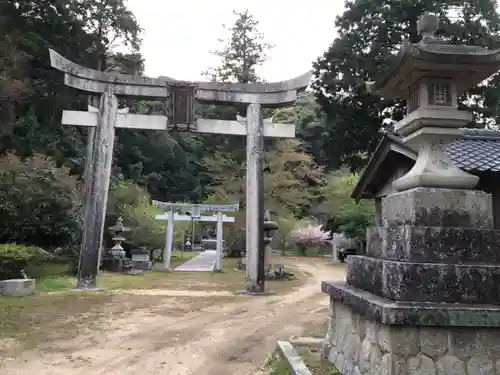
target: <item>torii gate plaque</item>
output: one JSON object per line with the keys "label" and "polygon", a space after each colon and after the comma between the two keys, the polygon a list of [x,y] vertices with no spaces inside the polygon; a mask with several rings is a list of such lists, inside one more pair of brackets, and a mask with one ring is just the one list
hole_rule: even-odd
{"label": "torii gate plaque", "polygon": [[[263,227],[264,213],[263,190],[263,137],[295,138],[295,128],[293,124],[276,124],[262,119],[261,107],[278,107],[290,105],[296,101],[298,91],[305,89],[311,80],[312,71],[291,80],[273,83],[242,84],[238,83],[184,82],[168,78],[152,78],[102,72],[83,67],[66,59],[50,49],[51,66],[65,73],[65,84],[76,89],[101,95],[99,108],[89,106],[88,111],[63,111],[62,124],[95,127],[96,131],[92,141],[87,146],[87,170],[84,226],[77,285],[77,289],[96,289],[97,278],[111,168],[115,128],[149,129],[166,131],[174,128],[202,133],[245,135],[247,140],[246,207],[246,292],[253,294],[264,293],[264,244]],[[234,121],[200,119],[196,117],[196,102],[204,103],[247,104],[246,118],[239,118]],[[118,109],[117,96],[149,97],[162,98],[166,101],[166,116],[128,114],[128,109]]]}

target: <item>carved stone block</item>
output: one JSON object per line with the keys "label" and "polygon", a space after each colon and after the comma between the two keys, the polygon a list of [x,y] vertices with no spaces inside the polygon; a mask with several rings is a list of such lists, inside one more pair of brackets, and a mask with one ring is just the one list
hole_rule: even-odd
{"label": "carved stone block", "polygon": [[500,293],[500,266],[484,264],[454,264],[432,263],[413,263],[379,259],[363,256],[351,256],[349,260],[347,279],[347,283],[352,286],[372,293],[381,297],[396,301],[477,304],[497,304]]}
{"label": "carved stone block", "polygon": [[382,200],[382,227],[394,227],[406,225],[413,226],[460,228],[493,229],[492,196],[482,191],[468,190],[425,188],[416,188],[409,190],[392,194]]}

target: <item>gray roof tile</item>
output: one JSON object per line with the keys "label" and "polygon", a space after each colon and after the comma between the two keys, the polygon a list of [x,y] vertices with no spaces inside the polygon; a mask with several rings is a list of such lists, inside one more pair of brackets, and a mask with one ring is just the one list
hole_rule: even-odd
{"label": "gray roof tile", "polygon": [[498,131],[467,129],[462,137],[454,141],[446,148],[446,152],[453,161],[456,166],[466,171],[473,172],[480,172],[489,171],[496,172],[500,171],[500,132]]}

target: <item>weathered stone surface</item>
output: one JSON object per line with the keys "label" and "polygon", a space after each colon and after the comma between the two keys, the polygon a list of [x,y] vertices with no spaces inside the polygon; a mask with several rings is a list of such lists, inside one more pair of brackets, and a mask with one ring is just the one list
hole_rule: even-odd
{"label": "weathered stone surface", "polygon": [[[346,333],[335,338],[333,334],[326,333],[330,349],[325,357],[339,369],[342,375],[350,375],[358,373],[364,375],[500,375],[495,370],[495,366],[500,366],[500,352],[496,350],[500,344],[500,328],[437,327],[388,325],[376,322],[365,317],[366,334],[364,340],[354,338],[353,327],[359,320],[359,314],[349,307],[333,299],[335,316],[331,317],[331,328]],[[352,326],[343,327],[347,324]]]}
{"label": "weathered stone surface", "polygon": [[381,361],[383,357],[383,354],[381,350],[376,343],[373,343],[372,345],[370,357],[370,367],[373,369],[380,369],[381,365]]}
{"label": "weathered stone surface", "polygon": [[471,190],[424,188],[416,188],[409,190],[392,194],[382,200],[382,227],[403,226],[401,225],[461,228],[493,229],[492,199],[490,195],[481,191]]}
{"label": "weathered stone surface", "polygon": [[367,235],[367,255],[371,257],[408,262],[456,263],[461,264],[483,262],[489,264],[500,264],[500,230],[464,228],[452,228],[417,226],[400,226],[387,228],[380,227],[371,229]]}
{"label": "weathered stone surface", "polygon": [[492,360],[486,356],[481,357],[472,357],[467,363],[467,369],[468,375],[495,375],[495,368],[493,360]]}
{"label": "weathered stone surface", "polygon": [[456,357],[452,356],[447,356],[440,358],[437,362],[437,375],[467,375],[465,369],[464,363]]}
{"label": "weathered stone surface", "polygon": [[452,332],[450,336],[450,353],[459,358],[463,360],[466,360],[483,352],[483,348],[479,340],[479,332],[472,328],[464,328],[459,331]]}
{"label": "weathered stone surface", "polygon": [[0,296],[24,296],[34,294],[36,291],[36,283],[35,279],[12,279],[0,281]]}
{"label": "weathered stone surface", "polygon": [[358,335],[356,334],[350,334],[345,342],[344,349],[343,347],[343,352],[345,357],[348,361],[350,363],[359,363],[359,356],[361,345],[361,341]]}
{"label": "weathered stone surface", "polygon": [[338,356],[338,352],[336,348],[331,348],[329,352],[328,356],[325,357],[332,363],[335,364]]}
{"label": "weathered stone surface", "polygon": [[371,366],[371,357],[373,342],[367,339],[362,342],[360,350],[359,363],[359,369],[360,369],[362,373],[367,373]]}
{"label": "weathered stone surface", "polygon": [[436,369],[435,364],[432,359],[422,354],[418,356],[411,358],[408,362],[408,375],[436,375]]}
{"label": "weathered stone surface", "polygon": [[144,270],[151,270],[153,265],[151,261],[132,261],[133,267],[137,269]]}
{"label": "weathered stone surface", "polygon": [[478,332],[479,337],[478,335],[479,342],[483,344],[484,346],[488,347],[494,357],[496,357],[500,358],[500,341],[498,338],[498,332],[495,330],[482,330]]}
{"label": "weathered stone surface", "polygon": [[326,334],[321,344],[321,350],[323,357],[327,358],[332,348],[330,343],[331,342],[331,338],[330,329],[328,329]]}
{"label": "weathered stone surface", "polygon": [[447,329],[421,327],[420,330],[420,349],[422,353],[434,359],[443,356],[447,353],[449,346],[449,339]]}
{"label": "weathered stone surface", "polygon": [[[366,317],[385,324],[393,324],[433,326],[482,327],[500,327],[500,305],[482,305],[478,306],[470,304],[423,303],[400,302],[396,303],[368,292],[361,290],[341,281],[323,281],[322,286],[322,291],[334,297],[334,301],[339,301]],[[367,323],[367,335],[371,332]]]}
{"label": "weathered stone surface", "polygon": [[380,259],[364,256],[350,256],[347,275],[347,281],[350,285],[388,299],[398,301],[460,303],[497,304],[500,293],[500,266],[488,265],[445,264],[439,263],[411,263]]}
{"label": "weathered stone surface", "polygon": [[382,358],[380,365],[380,371],[381,375],[399,375],[403,374],[407,367],[405,357],[400,357],[391,353],[386,353]]}

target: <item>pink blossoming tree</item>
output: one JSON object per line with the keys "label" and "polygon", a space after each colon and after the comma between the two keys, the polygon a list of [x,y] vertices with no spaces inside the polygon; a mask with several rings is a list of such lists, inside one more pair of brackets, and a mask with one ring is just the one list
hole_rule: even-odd
{"label": "pink blossoming tree", "polygon": [[329,233],[325,232],[321,229],[321,225],[309,225],[304,227],[295,229],[290,235],[291,239],[296,245],[303,255],[305,255],[307,248],[312,247],[325,245],[325,244],[329,243]]}

